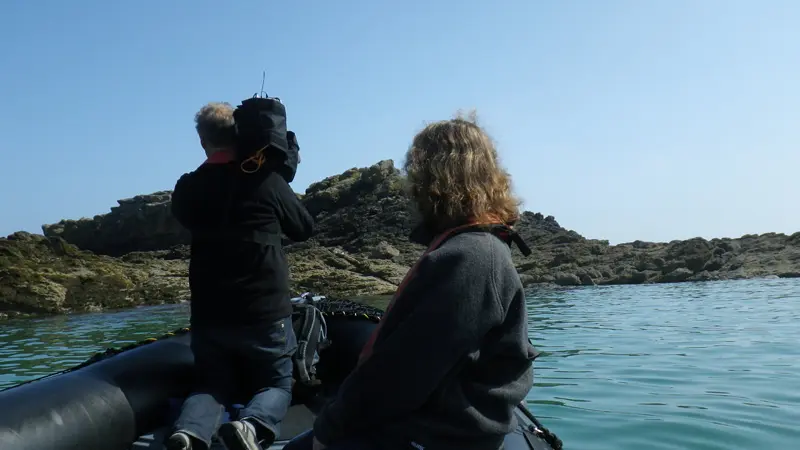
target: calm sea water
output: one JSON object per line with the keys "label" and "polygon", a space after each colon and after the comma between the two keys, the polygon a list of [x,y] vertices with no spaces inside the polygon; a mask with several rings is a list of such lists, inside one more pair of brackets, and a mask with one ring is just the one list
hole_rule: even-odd
{"label": "calm sea water", "polygon": [[[529,404],[542,422],[563,439],[568,449],[582,450],[687,449],[800,449],[800,280],[751,280],[730,282],[663,285],[605,287],[532,291],[529,300],[531,338],[543,353],[536,363],[536,384],[529,396]],[[158,335],[186,324],[189,310],[184,304],[116,312],[0,323],[0,388],[74,365],[106,347],[122,345]]]}

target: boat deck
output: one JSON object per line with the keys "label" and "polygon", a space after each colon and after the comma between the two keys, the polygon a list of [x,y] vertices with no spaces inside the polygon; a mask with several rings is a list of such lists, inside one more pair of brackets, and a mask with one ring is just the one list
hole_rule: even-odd
{"label": "boat deck", "polygon": [[[315,416],[308,408],[302,405],[291,406],[281,426],[281,434],[276,442],[265,450],[281,450],[291,439],[312,427]],[[533,435],[524,436],[522,429],[531,425],[531,421],[518,411],[516,413],[520,428],[506,437],[505,450],[551,450],[551,447],[543,440]],[[169,431],[169,427],[165,427],[140,437],[132,446],[132,450],[163,450],[163,443]],[[210,450],[224,450],[223,446],[217,442],[213,442]]]}
{"label": "boat deck", "polygon": [[[281,425],[281,434],[276,442],[266,450],[280,450],[292,438],[309,429],[313,426],[314,416],[309,409],[301,405],[291,407]],[[165,427],[140,437],[132,446],[132,450],[163,450],[163,443],[169,432],[169,428]],[[210,450],[224,450],[224,448],[219,442],[214,442]]]}

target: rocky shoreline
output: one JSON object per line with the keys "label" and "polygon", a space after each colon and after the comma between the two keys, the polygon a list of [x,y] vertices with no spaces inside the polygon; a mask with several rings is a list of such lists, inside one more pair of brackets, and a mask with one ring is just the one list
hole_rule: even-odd
{"label": "rocky shoreline", "polygon": [[[188,233],[169,215],[169,190],[123,200],[107,214],[43,226],[44,236],[19,231],[0,241],[0,318],[32,314],[59,314],[178,302],[188,300]],[[657,283],[738,279],[771,276],[800,278],[800,232],[789,235],[774,233],[708,240],[700,238],[664,243],[641,242],[609,245],[607,241],[587,239],[576,232],[562,228],[553,217],[526,211],[516,227],[534,252],[527,258],[514,249],[518,269],[525,285],[548,283],[564,286]],[[403,179],[391,160],[367,168],[353,169],[311,185],[300,198],[317,221],[317,233],[308,243],[287,243],[286,251],[291,265],[293,285],[296,291],[313,291],[340,296],[390,295],[423,248],[406,241],[411,225],[408,200],[403,194]]]}

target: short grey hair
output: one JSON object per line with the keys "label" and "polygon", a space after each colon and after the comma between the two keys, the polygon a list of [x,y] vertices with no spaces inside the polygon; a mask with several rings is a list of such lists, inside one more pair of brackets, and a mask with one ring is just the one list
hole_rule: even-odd
{"label": "short grey hair", "polygon": [[226,147],[234,144],[234,126],[235,124],[233,115],[234,109],[228,102],[211,102],[201,108],[195,116],[196,128],[199,137],[213,147]]}

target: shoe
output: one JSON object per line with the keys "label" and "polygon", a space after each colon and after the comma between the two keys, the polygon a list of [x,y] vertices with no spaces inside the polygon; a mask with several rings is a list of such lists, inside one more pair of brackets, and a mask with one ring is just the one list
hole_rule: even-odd
{"label": "shoe", "polygon": [[165,450],[192,450],[192,444],[191,440],[188,435],[182,432],[176,432],[170,436],[167,440],[165,444]]}
{"label": "shoe", "polygon": [[223,444],[226,450],[262,450],[257,437],[257,433],[255,427],[252,423],[243,420],[241,421],[233,421],[222,424],[217,433],[220,440]]}

